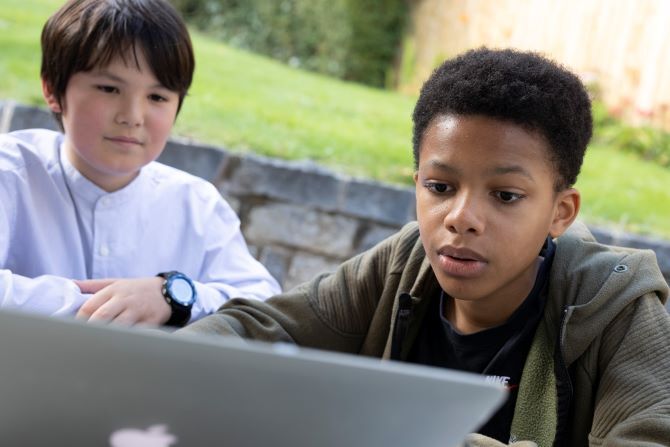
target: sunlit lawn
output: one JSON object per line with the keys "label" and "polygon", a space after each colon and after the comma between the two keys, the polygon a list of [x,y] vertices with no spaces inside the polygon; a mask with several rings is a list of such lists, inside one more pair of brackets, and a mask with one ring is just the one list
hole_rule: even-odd
{"label": "sunlit lawn", "polygon": [[577,186],[582,193],[582,216],[589,222],[615,229],[662,236],[670,240],[670,169],[648,162],[643,161],[634,155],[610,150],[593,143],[587,152],[586,159]]}
{"label": "sunlit lawn", "polygon": [[[393,183],[410,184],[412,172],[411,149],[411,114],[414,98],[394,93],[368,88],[297,70],[268,59],[233,49],[198,33],[193,33],[197,62],[196,77],[175,129],[175,134],[238,151],[247,151],[289,159],[309,159],[342,173]],[[590,223],[670,238],[670,170],[622,153],[593,144],[587,156],[578,185],[583,195],[582,217]],[[63,2],[52,0],[26,0],[19,2],[0,1],[0,99],[11,99],[33,105],[42,103],[39,82],[39,37],[43,21]]]}

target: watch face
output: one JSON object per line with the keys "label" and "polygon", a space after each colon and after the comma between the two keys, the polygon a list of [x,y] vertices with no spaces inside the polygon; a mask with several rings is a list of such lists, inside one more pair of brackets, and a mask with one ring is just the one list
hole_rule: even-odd
{"label": "watch face", "polygon": [[179,303],[185,306],[191,305],[194,300],[194,292],[192,286],[186,278],[180,277],[174,277],[170,283],[169,288],[170,293],[173,299]]}

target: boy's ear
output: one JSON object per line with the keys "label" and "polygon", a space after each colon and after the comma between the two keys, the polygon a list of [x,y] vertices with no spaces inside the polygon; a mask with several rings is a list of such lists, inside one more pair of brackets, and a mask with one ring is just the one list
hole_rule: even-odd
{"label": "boy's ear", "polygon": [[48,82],[43,79],[41,79],[43,96],[47,105],[52,112],[57,113],[62,113],[62,109],[60,104],[56,97],[53,93],[51,87]]}
{"label": "boy's ear", "polygon": [[550,226],[549,233],[553,239],[563,234],[568,227],[573,223],[577,216],[580,206],[580,195],[579,191],[573,188],[568,188],[564,190],[557,193],[557,194],[553,219]]}

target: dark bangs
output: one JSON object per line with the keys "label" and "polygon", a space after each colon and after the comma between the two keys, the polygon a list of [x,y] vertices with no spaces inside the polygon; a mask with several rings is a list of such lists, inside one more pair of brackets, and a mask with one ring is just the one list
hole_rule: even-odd
{"label": "dark bangs", "polygon": [[143,52],[150,67],[159,82],[168,89],[177,92],[180,98],[180,105],[191,84],[195,65],[191,41],[187,30],[178,14],[168,2],[161,0],[82,0],[72,2],[51,18],[45,26],[42,36],[43,55],[42,66],[42,77],[50,82],[55,93],[62,97],[70,77],[78,72],[106,66],[117,56],[127,59],[128,49],[134,56],[134,61],[124,61],[138,65],[137,56],[138,47]]}

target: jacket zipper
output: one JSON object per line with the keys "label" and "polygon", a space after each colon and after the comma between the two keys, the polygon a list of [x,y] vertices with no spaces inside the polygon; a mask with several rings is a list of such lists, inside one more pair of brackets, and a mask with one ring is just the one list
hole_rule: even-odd
{"label": "jacket zipper", "polygon": [[401,293],[398,298],[399,302],[398,311],[396,315],[392,338],[391,351],[390,360],[401,360],[403,342],[408,330],[412,308],[412,300],[410,295],[406,293]]}
{"label": "jacket zipper", "polygon": [[573,392],[573,387],[571,377],[568,369],[565,364],[563,353],[563,338],[568,311],[568,306],[564,306],[559,328],[558,342],[554,355],[557,392],[557,415],[556,432],[553,445],[555,447],[566,446],[568,441],[566,438],[567,434],[566,428],[569,426],[571,414],[571,404]]}

